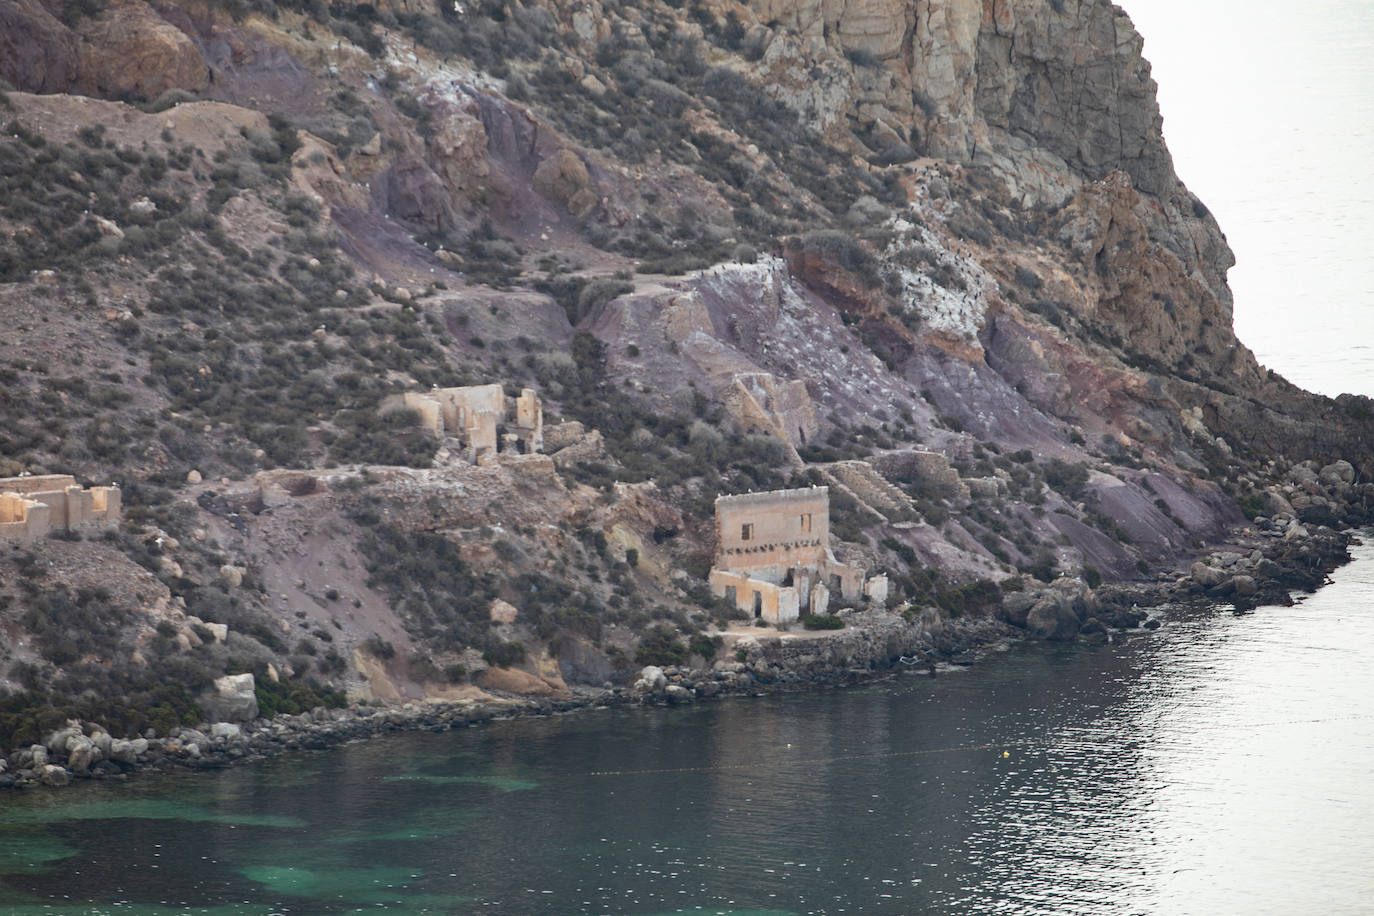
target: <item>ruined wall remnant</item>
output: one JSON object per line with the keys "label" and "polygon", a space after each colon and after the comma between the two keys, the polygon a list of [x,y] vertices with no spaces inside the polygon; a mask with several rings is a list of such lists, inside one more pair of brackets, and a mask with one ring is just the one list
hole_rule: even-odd
{"label": "ruined wall remnant", "polygon": [[500,384],[432,389],[424,393],[410,392],[403,395],[403,405],[416,411],[424,427],[441,439],[447,437],[459,439],[465,458],[474,463],[506,450],[529,454],[543,450],[543,416],[541,403],[536,393],[526,387],[518,397],[508,398]]}
{"label": "ruined wall remnant", "polygon": [[951,466],[947,457],[937,452],[918,450],[910,451],[890,452],[874,456],[869,461],[883,477],[891,481],[907,482],[914,485],[918,493],[928,498],[941,498],[967,502],[969,498],[968,486],[961,480],[956,469]]}
{"label": "ruined wall remnant", "polygon": [[831,593],[837,593],[846,599],[856,599],[862,594],[863,570],[838,562],[829,548],[829,489],[822,486],[718,497],[716,503],[717,554],[709,578],[712,592],[754,617],[782,626],[796,620],[802,613],[825,614]]}
{"label": "ruined wall remnant", "polygon": [[819,420],[817,411],[804,381],[796,380],[779,382],[771,373],[739,373],[734,375],[731,384],[724,394],[724,404],[735,424],[745,431],[755,431],[780,437],[795,449],[814,441],[819,433]]}
{"label": "ruined wall remnant", "polygon": [[0,479],[0,538],[28,542],[43,537],[53,530],[77,530],[96,527],[112,528],[118,525],[122,510],[121,491],[116,487],[82,488],[71,475],[43,475]]}

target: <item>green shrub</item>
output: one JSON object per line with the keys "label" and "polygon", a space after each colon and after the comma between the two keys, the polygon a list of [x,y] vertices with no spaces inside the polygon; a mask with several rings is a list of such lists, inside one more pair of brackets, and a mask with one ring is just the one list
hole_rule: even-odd
{"label": "green shrub", "polygon": [[658,625],[645,634],[635,653],[635,662],[640,665],[672,666],[682,664],[686,657],[688,649],[677,637],[676,633],[668,626]]}
{"label": "green shrub", "polygon": [[871,252],[850,234],[841,231],[828,229],[808,232],[799,239],[799,247],[803,253],[816,256],[843,268],[858,278],[868,287],[877,287],[881,282],[878,270],[878,261]]}
{"label": "green shrub", "polygon": [[833,615],[805,615],[801,619],[804,628],[810,630],[836,630],[845,628],[845,622],[843,618]]}
{"label": "green shrub", "polygon": [[507,668],[522,663],[526,657],[526,649],[519,641],[503,642],[497,640],[487,647],[483,654],[483,658],[489,666]]}
{"label": "green shrub", "polygon": [[709,636],[705,634],[695,634],[689,642],[689,648],[692,653],[700,656],[708,662],[712,661],[715,657],[723,643],[723,638],[719,636]]}

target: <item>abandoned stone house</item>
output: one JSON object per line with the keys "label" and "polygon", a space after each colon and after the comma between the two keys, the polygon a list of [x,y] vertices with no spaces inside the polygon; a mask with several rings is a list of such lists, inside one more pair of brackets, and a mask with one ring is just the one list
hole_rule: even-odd
{"label": "abandoned stone house", "polygon": [[525,388],[518,397],[508,397],[500,384],[434,389],[424,393],[410,392],[403,395],[403,405],[419,413],[422,425],[440,439],[453,438],[459,441],[465,458],[473,463],[502,452],[535,453],[543,450],[543,415],[540,401],[533,389]]}
{"label": "abandoned stone house", "polygon": [[838,562],[829,548],[829,487],[822,486],[718,497],[715,502],[718,553],[708,579],[713,593],[754,617],[782,626],[806,614],[826,614],[832,594],[851,601],[866,593],[881,600],[886,598],[886,581],[866,589],[863,569]]}
{"label": "abandoned stone house", "polygon": [[82,488],[70,474],[0,478],[0,538],[13,541],[30,542],[43,537],[52,531],[102,527],[112,528],[118,525],[122,511],[121,492],[117,487]]}

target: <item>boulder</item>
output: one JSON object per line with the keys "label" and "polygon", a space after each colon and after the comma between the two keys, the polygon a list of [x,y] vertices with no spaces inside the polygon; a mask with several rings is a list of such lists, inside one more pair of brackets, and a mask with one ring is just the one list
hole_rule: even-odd
{"label": "boulder", "polygon": [[563,149],[543,161],[534,172],[532,186],[542,195],[563,204],[573,217],[582,218],[597,205],[598,198],[591,186],[591,178],[585,165],[576,153],[568,149]]}
{"label": "boulder", "polygon": [[1292,517],[1296,515],[1296,511],[1290,502],[1277,487],[1269,487],[1261,494],[1261,503],[1267,515],[1276,518],[1282,516]]}
{"label": "boulder", "polygon": [[665,691],[667,686],[666,676],[662,668],[650,665],[643,668],[639,680],[635,682],[634,689],[638,692],[645,692],[660,693]]}
{"label": "boulder", "polygon": [[499,598],[492,601],[489,611],[489,615],[491,622],[499,624],[513,624],[519,616],[518,608]]}
{"label": "boulder", "polygon": [[1340,484],[1353,485],[1356,477],[1354,466],[1349,462],[1342,459],[1322,467],[1317,476],[1321,482],[1329,487]]}
{"label": "boulder", "polygon": [[248,722],[258,717],[259,711],[256,697],[254,676],[250,673],[230,675],[216,679],[212,690],[201,696],[200,704],[210,722]]}
{"label": "boulder", "polygon": [[71,779],[71,774],[63,767],[51,764],[46,764],[41,768],[40,781],[43,785],[52,786],[65,786],[69,784]]}
{"label": "boulder", "polygon": [[1037,600],[1037,594],[1027,591],[1018,591],[1004,595],[1001,604],[1001,616],[1006,622],[1024,629],[1027,625],[1027,615]]}
{"label": "boulder", "polygon": [[1193,563],[1190,569],[1190,575],[1196,584],[1205,588],[1217,587],[1224,580],[1224,574],[1221,570],[1198,561]]}
{"label": "boulder", "polygon": [[1054,641],[1063,641],[1071,639],[1079,632],[1081,621],[1074,609],[1072,600],[1067,595],[1046,591],[1036,602],[1027,613],[1027,627],[1032,633],[1041,638]]}
{"label": "boulder", "polygon": [[1333,526],[1337,524],[1338,517],[1332,506],[1325,498],[1318,496],[1312,496],[1308,505],[1298,510],[1298,517],[1304,524],[1316,526]]}
{"label": "boulder", "polygon": [[[115,739],[111,744],[108,756],[110,760],[123,764],[133,766],[137,761],[138,754],[134,748],[134,742],[126,739]],[[138,739],[143,740],[146,749],[146,740]]]}
{"label": "boulder", "polygon": [[1312,494],[1320,493],[1322,488],[1317,472],[1304,464],[1295,464],[1288,470],[1287,480],[1300,489]]}
{"label": "boulder", "polygon": [[108,756],[113,740],[111,735],[101,727],[97,726],[91,726],[88,736],[97,750],[98,750],[102,758]]}
{"label": "boulder", "polygon": [[67,753],[69,742],[78,735],[84,737],[81,729],[73,723],[68,726],[50,733],[42,742],[50,755],[62,755]]}
{"label": "boulder", "polygon": [[1253,596],[1257,593],[1258,589],[1255,579],[1248,575],[1237,575],[1232,578],[1231,583],[1234,594],[1238,596],[1245,597]]}
{"label": "boulder", "polygon": [[613,677],[615,669],[608,656],[590,642],[573,636],[565,635],[562,640],[558,655],[558,664],[560,673],[565,681],[573,683],[599,684],[609,680]]}
{"label": "boulder", "polygon": [[670,702],[675,703],[690,703],[694,701],[695,695],[693,691],[680,685],[672,684],[665,688],[666,695]]}
{"label": "boulder", "polygon": [[1092,637],[1102,637],[1106,636],[1107,632],[1106,626],[1095,617],[1091,617],[1084,622],[1079,632],[1081,636]]}
{"label": "boulder", "polygon": [[218,740],[231,741],[241,739],[243,734],[242,729],[238,724],[227,722],[217,722],[212,725],[211,730],[211,737]]}
{"label": "boulder", "polygon": [[67,746],[67,768],[77,775],[84,775],[88,773],[91,765],[100,759],[98,750],[90,739],[83,735],[79,735],[69,739]]}

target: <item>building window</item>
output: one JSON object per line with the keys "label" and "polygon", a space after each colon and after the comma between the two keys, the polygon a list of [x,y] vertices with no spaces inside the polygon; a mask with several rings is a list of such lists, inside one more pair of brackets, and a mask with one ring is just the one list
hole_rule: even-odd
{"label": "building window", "polygon": [[800,530],[803,532],[810,532],[812,529],[812,514],[806,513],[799,516]]}
{"label": "building window", "polygon": [[746,523],[741,526],[741,533],[740,537],[742,541],[747,541],[752,540],[753,536],[754,526],[752,523]]}

